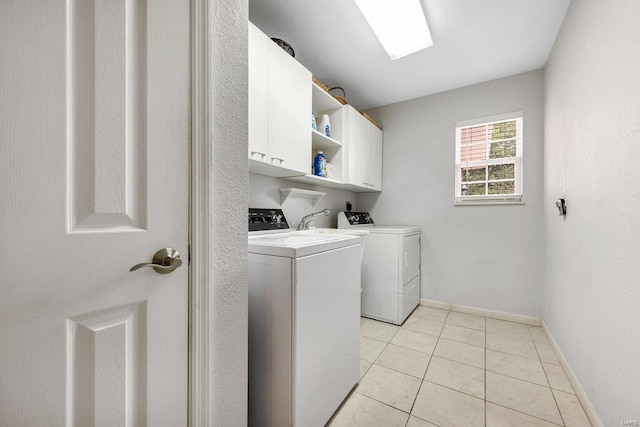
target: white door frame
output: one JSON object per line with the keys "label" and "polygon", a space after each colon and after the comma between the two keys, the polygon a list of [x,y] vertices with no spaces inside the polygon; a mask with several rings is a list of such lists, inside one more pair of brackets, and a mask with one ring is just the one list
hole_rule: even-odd
{"label": "white door frame", "polygon": [[207,180],[208,172],[208,148],[206,143],[209,139],[208,127],[206,123],[207,113],[207,62],[208,58],[207,45],[207,0],[191,0],[192,68],[192,110],[191,161],[190,239],[190,247],[189,344],[189,427],[203,427],[208,425],[208,379],[209,371],[207,361],[208,326],[207,284],[209,280],[208,244],[209,238],[207,223],[209,216],[209,203]]}
{"label": "white door frame", "polygon": [[[247,62],[248,0],[191,0],[192,64],[192,102],[190,234],[189,387],[189,426],[196,427],[219,425],[247,425],[248,338],[247,333],[248,318],[247,265],[237,256],[243,256],[246,262],[246,217],[225,219],[224,232],[214,226],[221,220],[220,213],[214,206],[231,205],[246,214],[248,203],[247,120],[246,107],[247,70],[239,70],[236,64]],[[225,154],[225,161],[233,163],[230,171],[219,172],[214,161],[222,149]],[[236,254],[225,252],[218,247],[225,244],[235,246]],[[236,84],[224,85],[219,79],[230,79]],[[234,100],[233,105],[224,104],[230,99]]]}
{"label": "white door frame", "polygon": [[209,151],[208,147],[209,133],[207,123],[208,110],[207,106],[208,96],[207,61],[208,63],[207,22],[208,0],[191,0],[192,16],[192,110],[191,114],[192,120],[191,151],[190,251],[189,340],[189,427],[204,427],[208,425],[208,385],[209,381],[208,350],[208,307],[207,286],[209,279],[209,231],[207,223],[209,216],[208,178],[209,172],[208,163]]}

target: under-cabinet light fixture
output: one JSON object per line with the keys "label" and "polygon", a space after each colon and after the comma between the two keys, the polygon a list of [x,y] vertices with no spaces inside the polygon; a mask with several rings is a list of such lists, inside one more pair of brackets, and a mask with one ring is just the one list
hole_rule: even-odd
{"label": "under-cabinet light fixture", "polygon": [[354,0],[360,10],[378,38],[391,60],[395,60],[429,47],[433,45],[431,36],[421,4],[419,0]]}

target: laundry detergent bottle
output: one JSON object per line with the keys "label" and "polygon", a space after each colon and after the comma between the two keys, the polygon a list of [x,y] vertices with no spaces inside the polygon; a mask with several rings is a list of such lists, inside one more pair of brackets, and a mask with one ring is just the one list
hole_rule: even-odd
{"label": "laundry detergent bottle", "polygon": [[314,175],[322,177],[326,177],[326,158],[322,151],[318,151],[314,159],[313,166],[313,171]]}
{"label": "laundry detergent bottle", "polygon": [[328,114],[323,114],[320,126],[320,132],[324,134],[325,136],[330,137],[331,137],[331,128]]}

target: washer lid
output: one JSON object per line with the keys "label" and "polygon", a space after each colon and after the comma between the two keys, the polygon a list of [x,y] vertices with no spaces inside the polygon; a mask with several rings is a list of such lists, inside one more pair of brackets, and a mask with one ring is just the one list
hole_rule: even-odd
{"label": "washer lid", "polygon": [[372,234],[411,234],[420,232],[420,228],[416,226],[395,226],[377,225],[375,226],[358,226],[358,229],[362,228],[368,230]]}

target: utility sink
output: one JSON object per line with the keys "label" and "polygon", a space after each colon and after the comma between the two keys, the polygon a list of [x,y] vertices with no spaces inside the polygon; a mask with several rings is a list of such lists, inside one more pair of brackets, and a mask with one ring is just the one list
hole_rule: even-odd
{"label": "utility sink", "polygon": [[325,228],[312,228],[308,230],[295,231],[291,234],[310,235],[324,235],[359,236],[363,236],[369,234],[369,230],[355,229],[347,229]]}
{"label": "utility sink", "polygon": [[346,245],[362,243],[357,235],[341,233],[317,233],[312,230],[306,230],[304,231],[292,231],[287,233],[266,235],[260,235],[250,236],[248,242],[250,252],[260,249],[263,253],[280,256],[303,256],[321,251],[325,251],[335,249]]}
{"label": "utility sink", "polygon": [[314,244],[332,240],[339,238],[339,236],[326,233],[321,233],[299,232],[295,231],[290,233],[279,235],[267,235],[252,237],[251,236],[250,241],[257,242],[259,241],[267,244],[282,245],[288,245],[295,246],[309,244]]}

